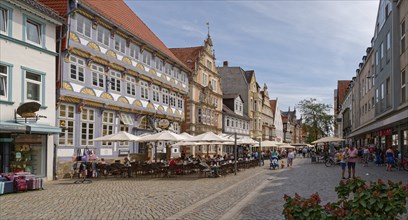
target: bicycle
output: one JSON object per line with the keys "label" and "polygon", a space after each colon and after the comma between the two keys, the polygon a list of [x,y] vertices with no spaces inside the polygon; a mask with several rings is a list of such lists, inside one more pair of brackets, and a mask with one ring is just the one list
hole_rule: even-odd
{"label": "bicycle", "polygon": [[333,165],[340,165],[340,161],[335,160],[333,157],[328,157],[325,161],[325,166],[327,167],[331,167]]}

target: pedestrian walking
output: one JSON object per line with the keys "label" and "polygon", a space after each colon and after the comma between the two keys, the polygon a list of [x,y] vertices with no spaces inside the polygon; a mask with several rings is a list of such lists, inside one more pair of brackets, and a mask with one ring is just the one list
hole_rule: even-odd
{"label": "pedestrian walking", "polygon": [[364,165],[363,165],[364,167],[368,166],[369,155],[370,155],[369,151],[368,146],[365,146],[364,150],[363,151],[363,155]]}
{"label": "pedestrian walking", "polygon": [[294,157],[294,152],[290,149],[288,154],[287,157],[288,157],[287,160],[287,167],[292,167],[293,163],[293,160],[295,156]]}
{"label": "pedestrian walking", "polygon": [[358,150],[352,145],[350,145],[346,152],[346,156],[348,159],[348,164],[347,162],[348,170],[348,178],[351,178],[351,173],[352,175],[352,177],[355,178],[355,173],[356,161],[358,157]]}
{"label": "pedestrian walking", "polygon": [[340,161],[341,171],[342,169],[341,174],[342,179],[346,179],[344,175],[345,174],[346,162],[346,154],[344,149],[341,149],[338,155],[338,160]]}
{"label": "pedestrian walking", "polygon": [[386,171],[392,171],[392,166],[394,163],[394,153],[390,146],[388,146],[388,148],[386,152],[386,163],[387,163],[386,167]]}

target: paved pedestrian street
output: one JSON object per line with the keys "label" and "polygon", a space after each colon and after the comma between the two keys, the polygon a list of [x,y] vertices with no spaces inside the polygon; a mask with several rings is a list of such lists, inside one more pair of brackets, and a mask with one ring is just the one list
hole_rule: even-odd
{"label": "paved pedestrian street", "polygon": [[[218,178],[202,178],[187,176],[180,176],[168,178],[142,178],[120,179],[112,178],[95,180],[90,184],[73,184],[74,180],[63,180],[45,183],[45,190],[4,195],[0,197],[0,219],[143,219],[283,219],[282,212],[284,194],[292,195],[296,192],[303,196],[308,196],[315,192],[319,192],[323,203],[337,199],[334,188],[340,180],[340,166],[326,167],[322,164],[311,164],[309,158],[303,159],[296,158],[294,162],[294,167],[276,170],[269,170],[268,163],[264,166],[241,171],[236,175],[230,175]],[[408,181],[408,172],[404,171],[385,172],[385,167],[377,167],[371,164],[367,167],[357,164],[357,175],[366,180],[389,179],[396,181]]]}

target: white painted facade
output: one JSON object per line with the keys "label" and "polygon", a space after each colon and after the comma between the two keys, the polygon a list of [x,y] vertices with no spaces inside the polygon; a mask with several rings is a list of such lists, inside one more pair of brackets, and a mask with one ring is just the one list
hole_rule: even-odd
{"label": "white painted facade", "polygon": [[[3,135],[12,137],[16,133],[4,127],[5,121],[15,121],[15,111],[21,104],[34,101],[40,103],[41,107],[37,114],[47,118],[40,118],[35,124],[44,124],[48,126],[55,126],[55,99],[56,95],[55,91],[56,61],[56,29],[57,25],[61,25],[60,21],[50,17],[22,2],[16,1],[6,0],[0,2],[0,10],[6,14],[5,27],[0,33],[0,63],[3,79],[1,86],[6,89],[0,95],[0,121],[3,125],[0,130]],[[53,145],[55,136],[44,131],[38,131],[33,133],[43,136],[44,144],[40,147],[45,148],[40,150],[44,157],[41,159],[44,166],[36,175],[42,176],[52,180],[53,168],[54,147]],[[35,33],[28,38],[27,32],[31,30],[30,27],[36,27],[39,31],[38,35],[40,40],[39,44],[29,40],[35,38]],[[7,169],[3,162],[2,168]],[[35,24],[29,27],[28,23]]]}
{"label": "white painted facade", "polygon": [[274,141],[280,142],[282,143],[284,138],[283,125],[281,114],[281,111],[279,109],[278,100],[276,100],[276,106],[274,118],[274,123],[276,135],[276,140]]}

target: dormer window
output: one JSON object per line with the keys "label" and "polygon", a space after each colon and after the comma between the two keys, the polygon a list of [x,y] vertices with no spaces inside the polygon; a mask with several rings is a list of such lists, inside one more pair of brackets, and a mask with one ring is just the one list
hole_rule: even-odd
{"label": "dormer window", "polygon": [[159,58],[156,58],[156,69],[160,71],[163,71],[163,60]]}
{"label": "dormer window", "polygon": [[102,27],[104,26],[99,25],[97,29],[97,41],[100,43],[104,44],[104,45],[109,47],[110,43],[110,31],[106,28]]}
{"label": "dormer window", "polygon": [[145,51],[144,51],[142,55],[142,62],[149,66],[150,66],[151,62],[151,54],[149,52]]}
{"label": "dormer window", "polygon": [[76,28],[77,32],[82,34],[90,38],[91,36],[91,28],[92,24],[91,20],[88,19],[81,15],[78,14],[76,15],[77,19],[77,26]]}
{"label": "dormer window", "polygon": [[126,43],[125,39],[119,36],[120,35],[115,35],[115,50],[116,50],[124,54],[125,54],[125,49]]}
{"label": "dormer window", "polygon": [[131,44],[130,47],[130,56],[137,60],[139,60],[139,47],[134,44]]}

